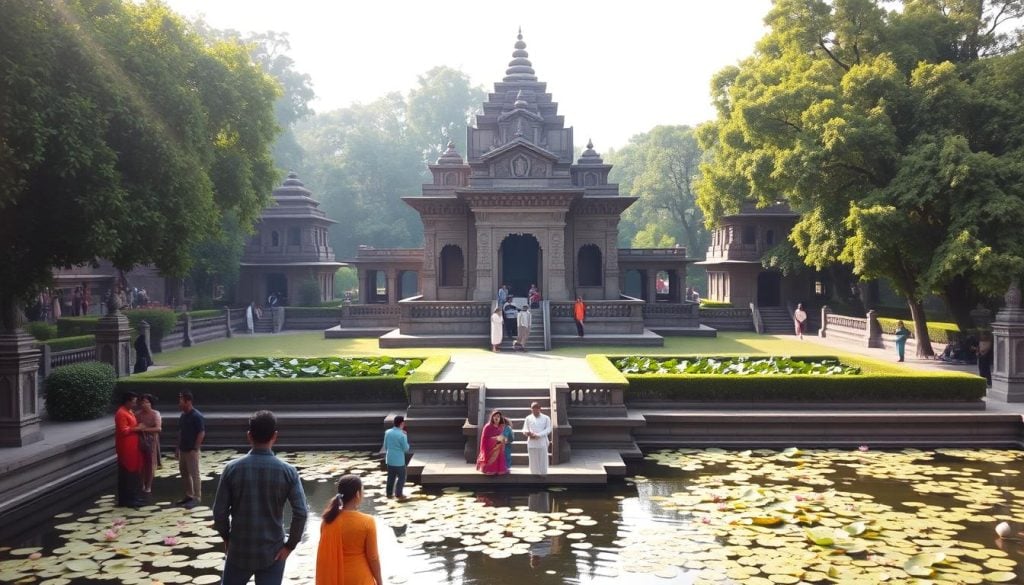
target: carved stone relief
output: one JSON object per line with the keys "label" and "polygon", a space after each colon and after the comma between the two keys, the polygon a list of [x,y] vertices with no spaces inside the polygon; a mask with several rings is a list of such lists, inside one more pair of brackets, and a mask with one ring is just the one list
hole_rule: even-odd
{"label": "carved stone relief", "polygon": [[478,230],[477,251],[478,267],[483,268],[491,268],[491,236],[489,231],[485,230]]}

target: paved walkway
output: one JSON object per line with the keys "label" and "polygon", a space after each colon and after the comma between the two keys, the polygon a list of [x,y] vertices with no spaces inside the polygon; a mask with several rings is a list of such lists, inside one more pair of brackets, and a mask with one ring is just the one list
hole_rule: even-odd
{"label": "paved walkway", "polygon": [[552,382],[592,382],[600,380],[591,369],[584,358],[559,356],[544,352],[532,352],[464,353],[454,350],[449,364],[439,377],[439,381],[484,382],[491,388],[548,388]]}

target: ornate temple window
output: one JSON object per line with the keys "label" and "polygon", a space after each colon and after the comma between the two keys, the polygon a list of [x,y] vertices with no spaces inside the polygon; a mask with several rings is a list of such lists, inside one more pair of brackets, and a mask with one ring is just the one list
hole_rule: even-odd
{"label": "ornate temple window", "polygon": [[276,248],[280,246],[280,234],[276,231],[271,231],[271,247]]}
{"label": "ornate temple window", "polygon": [[452,244],[448,244],[443,247],[440,254],[440,286],[448,286],[457,287],[464,286],[464,274],[465,270],[463,253],[460,247]]}
{"label": "ornate temple window", "polygon": [[602,255],[598,246],[594,244],[587,244],[580,248],[577,255],[577,264],[578,286],[602,286]]}
{"label": "ornate temple window", "polygon": [[301,245],[301,231],[299,227],[290,227],[288,230],[288,246],[296,246]]}
{"label": "ornate temple window", "polygon": [[744,245],[752,245],[756,243],[756,230],[755,226],[749,225],[743,227],[742,232],[741,239],[742,237],[741,243]]}

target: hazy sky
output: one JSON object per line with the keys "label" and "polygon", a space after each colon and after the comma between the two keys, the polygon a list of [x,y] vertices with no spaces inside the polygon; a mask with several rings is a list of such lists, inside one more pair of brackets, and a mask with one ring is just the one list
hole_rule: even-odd
{"label": "hazy sky", "polygon": [[173,9],[188,17],[203,15],[210,26],[247,32],[272,30],[289,34],[297,69],[311,76],[317,96],[314,107],[321,112],[373,100],[392,90],[406,92],[416,84],[417,76],[440,64],[460,69],[489,91],[504,75],[520,25],[538,80],[545,81],[580,146],[592,137],[599,153],[625,144],[631,136],[661,124],[694,124],[712,117],[708,83],[715,72],[749,55],[764,31],[762,20],[771,5],[771,0],[629,0],[468,2],[460,0],[413,1],[213,0],[165,0]]}

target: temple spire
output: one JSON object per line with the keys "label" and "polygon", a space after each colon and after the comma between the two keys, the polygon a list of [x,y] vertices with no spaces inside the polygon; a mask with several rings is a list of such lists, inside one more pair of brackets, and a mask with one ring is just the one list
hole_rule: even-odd
{"label": "temple spire", "polygon": [[514,46],[513,58],[510,62],[506,71],[506,75],[503,79],[504,82],[514,82],[519,81],[536,82],[537,78],[531,63],[528,58],[528,53],[526,50],[526,44],[522,39],[521,26],[517,35],[517,41]]}

